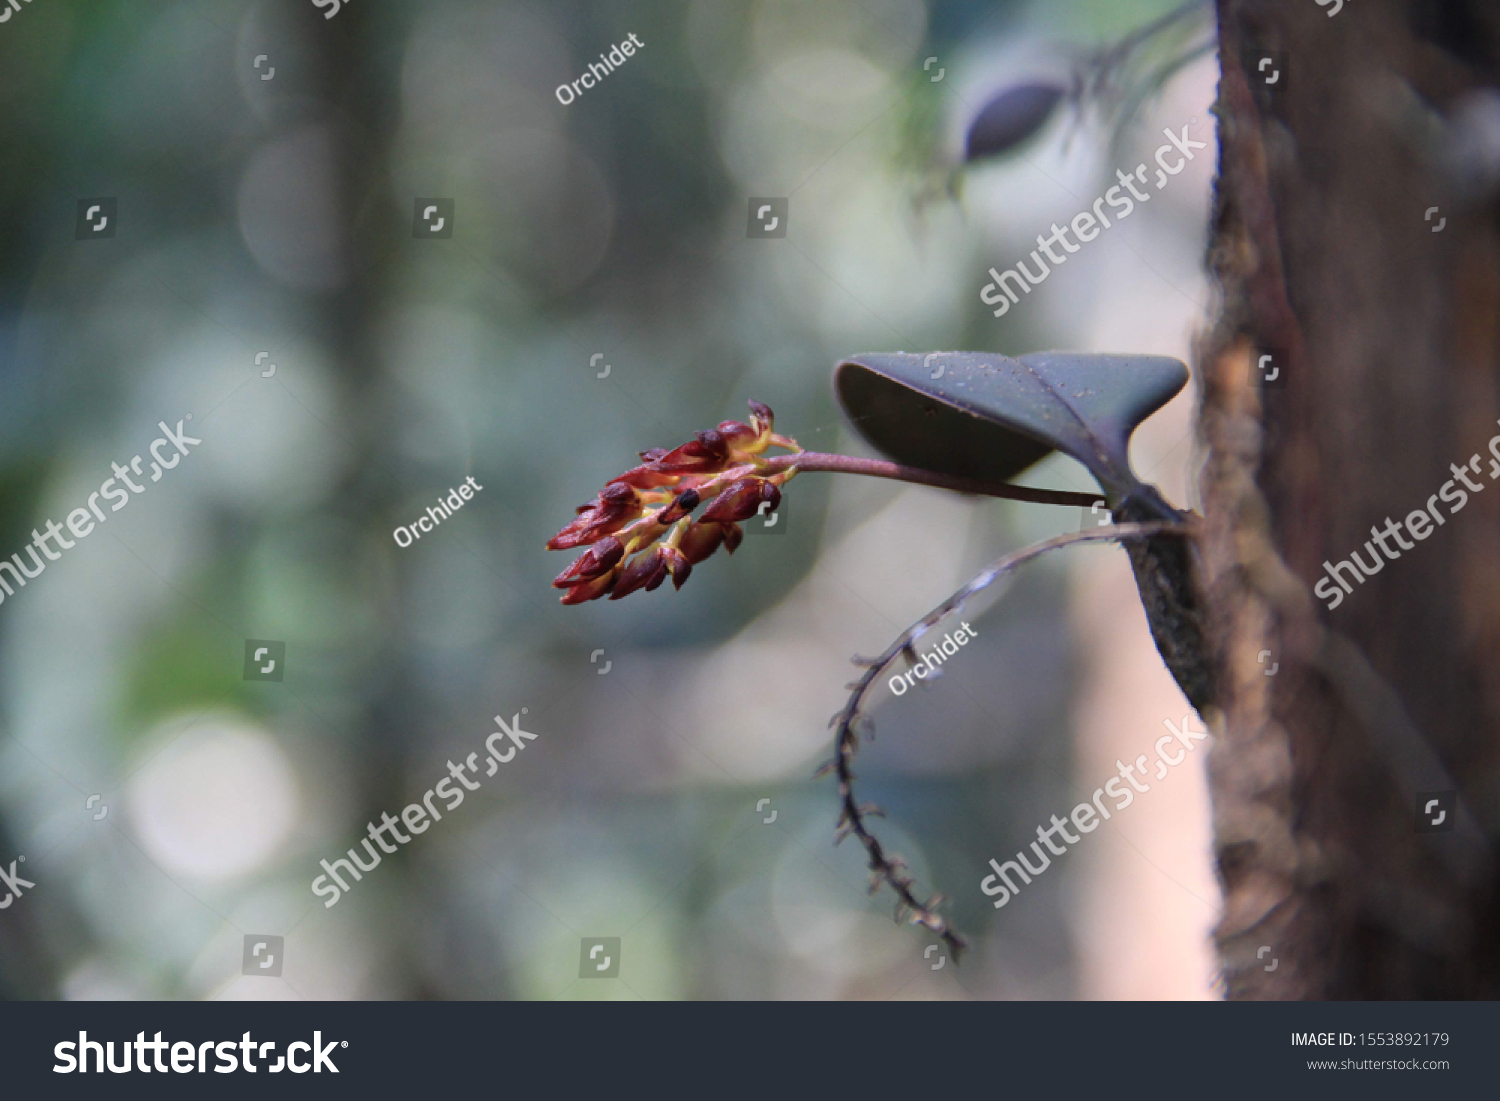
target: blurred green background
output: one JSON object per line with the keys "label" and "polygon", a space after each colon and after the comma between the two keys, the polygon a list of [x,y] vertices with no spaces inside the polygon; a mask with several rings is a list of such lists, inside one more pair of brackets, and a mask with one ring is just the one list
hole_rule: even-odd
{"label": "blurred green background", "polygon": [[[1067,109],[1017,156],[954,174],[965,126],[993,90],[1130,31],[1173,5],[875,0],[579,3],[353,0],[329,20],[309,2],[33,0],[0,30],[0,554],[18,550],[182,417],[203,445],[0,607],[0,863],[22,854],[33,889],[0,915],[0,992],[11,998],[1055,998],[1081,995],[1076,867],[1059,867],[998,913],[977,890],[988,857],[1014,851],[1051,812],[1072,804],[1074,701],[1087,665],[1071,615],[1069,565],[1035,565],[988,616],[938,688],[878,703],[878,738],[859,758],[866,795],[889,811],[881,832],[974,943],[961,968],[925,956],[926,932],[893,924],[890,892],[868,897],[861,850],[833,844],[835,785],[813,779],[854,667],[1004,550],[1081,523],[1076,511],[969,499],[888,483],[809,474],[790,485],[781,526],[699,566],[686,587],[564,609],[547,583],[571,558],[542,544],[641,448],[674,445],[761,400],[805,447],[865,454],[830,397],[832,363],[859,350],[1068,347],[1181,354],[1207,300],[1198,271],[1210,160],[997,322],[977,298],[988,269],[1024,256],[1032,236],[1090,203],[1153,139]],[[520,710],[537,741],[327,910],[308,885],[385,811],[397,814]],[[1211,59],[1149,100],[1162,126],[1209,118]],[[449,521],[406,550],[390,534],[471,474],[485,489]],[[568,107],[552,91],[633,31],[645,48]],[[286,938],[281,978],[241,974],[241,944],[254,933]],[[747,238],[749,196],[789,197],[786,239]],[[244,680],[245,639],[285,641],[284,681]],[[95,196],[119,200],[114,237],[76,240],[77,203]],[[579,978],[584,937],[622,938],[619,978]],[[453,199],[452,238],[413,237],[416,198]],[[1182,420],[1141,471],[1160,481],[1189,460]],[[1057,488],[1092,489],[1082,469],[1054,458],[1027,478]]]}

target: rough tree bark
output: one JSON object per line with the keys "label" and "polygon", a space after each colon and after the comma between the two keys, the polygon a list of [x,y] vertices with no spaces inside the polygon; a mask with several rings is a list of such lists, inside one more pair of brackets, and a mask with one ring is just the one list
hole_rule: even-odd
{"label": "rough tree bark", "polygon": [[[1217,860],[1226,906],[1215,935],[1230,998],[1493,998],[1500,994],[1500,919],[1494,851],[1500,804],[1500,485],[1487,474],[1500,408],[1500,215],[1492,182],[1462,188],[1453,156],[1457,115],[1500,82],[1500,6],[1491,1],[1350,0],[1335,13],[1315,0],[1218,0],[1223,73],[1219,102],[1221,164],[1209,263],[1222,288],[1222,318],[1199,345],[1206,578],[1221,695],[1206,717],[1218,736],[1210,764]],[[1466,507],[1416,543],[1329,610],[1311,593],[1327,561],[1346,559],[1387,523],[1422,509],[1475,453],[1483,457]],[[1417,833],[1418,793],[1458,788],[1453,832]]]}

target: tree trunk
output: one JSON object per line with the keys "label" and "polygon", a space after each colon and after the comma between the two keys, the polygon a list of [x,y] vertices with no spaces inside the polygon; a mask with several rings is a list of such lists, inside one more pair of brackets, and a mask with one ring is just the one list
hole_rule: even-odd
{"label": "tree trunk", "polygon": [[[1426,4],[1411,0],[1218,0],[1223,73],[1219,104],[1221,158],[1210,264],[1223,289],[1223,317],[1200,344],[1205,580],[1220,694],[1206,716],[1217,736],[1210,765],[1217,861],[1226,900],[1216,939],[1230,998],[1493,998],[1500,994],[1500,917],[1493,847],[1500,818],[1500,486],[1491,476],[1490,438],[1500,436],[1500,217],[1493,174],[1500,126],[1475,105],[1500,105],[1500,9],[1490,0]],[[1373,553],[1389,519],[1402,527],[1379,571],[1343,588],[1322,584],[1325,564]],[[1455,469],[1476,457],[1461,512]]]}

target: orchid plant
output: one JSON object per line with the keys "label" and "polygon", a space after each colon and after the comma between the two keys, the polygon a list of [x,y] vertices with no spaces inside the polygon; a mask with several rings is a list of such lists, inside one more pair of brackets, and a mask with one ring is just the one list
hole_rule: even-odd
{"label": "orchid plant", "polygon": [[[1006,555],[905,631],[876,659],[854,659],[864,669],[845,707],[834,716],[835,754],[825,767],[838,776],[841,807],[837,837],[856,836],[867,852],[873,890],[888,884],[898,896],[898,912],[942,937],[957,957],[965,942],[938,909],[941,896],[919,900],[901,857],[887,853],[866,822],[879,809],[855,799],[852,763],[860,738],[874,729],[863,707],[879,677],[901,659],[914,664],[917,639],[970,598],[1025,562],[1051,550],[1080,542],[1119,540],[1129,553],[1153,638],[1169,670],[1196,707],[1213,702],[1215,687],[1204,649],[1194,553],[1190,545],[1196,521],[1135,476],[1128,459],[1129,439],[1136,425],[1177,393],[1188,379],[1185,365],[1169,357],[1056,353],[1011,357],[981,352],[871,353],[843,361],[834,374],[838,397],[867,441],[905,462],[806,451],[793,438],[776,433],[771,408],[751,400],[749,422],[725,421],[675,448],[642,451],[639,464],[616,476],[547,543],[549,550],[588,548],[552,581],[567,605],[659,588],[669,576],[679,590],[695,567],[723,547],[732,554],[743,539],[742,521],[778,507],[784,487],[801,472],[822,471],[864,474],[963,492],[1089,509],[1106,504],[1116,523],[1068,533]],[[1077,459],[1098,479],[1103,495],[1015,486],[1009,480],[1054,449]]]}

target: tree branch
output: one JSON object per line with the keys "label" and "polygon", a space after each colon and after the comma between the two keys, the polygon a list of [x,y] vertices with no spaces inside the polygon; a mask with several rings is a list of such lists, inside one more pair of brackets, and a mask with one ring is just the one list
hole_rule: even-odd
{"label": "tree branch", "polygon": [[866,824],[866,818],[883,813],[875,805],[860,805],[854,796],[852,762],[858,747],[858,730],[870,723],[862,711],[868,690],[903,652],[915,664],[914,646],[923,634],[967,600],[1024,563],[1051,550],[1082,542],[1136,539],[1174,531],[1187,534],[1195,530],[1194,524],[1169,521],[1153,521],[1108,526],[1060,535],[1009,554],[981,572],[903,633],[877,659],[853,659],[866,670],[851,686],[852,694],[844,709],[835,714],[829,725],[836,725],[835,757],[818,771],[820,776],[832,769],[837,774],[842,807],[836,843],[853,833],[866,850],[872,875],[872,894],[884,882],[898,896],[897,918],[908,915],[910,922],[930,929],[948,945],[956,962],[967,944],[937,910],[943,896],[937,894],[923,904],[912,892],[913,880],[899,856],[888,854]]}

